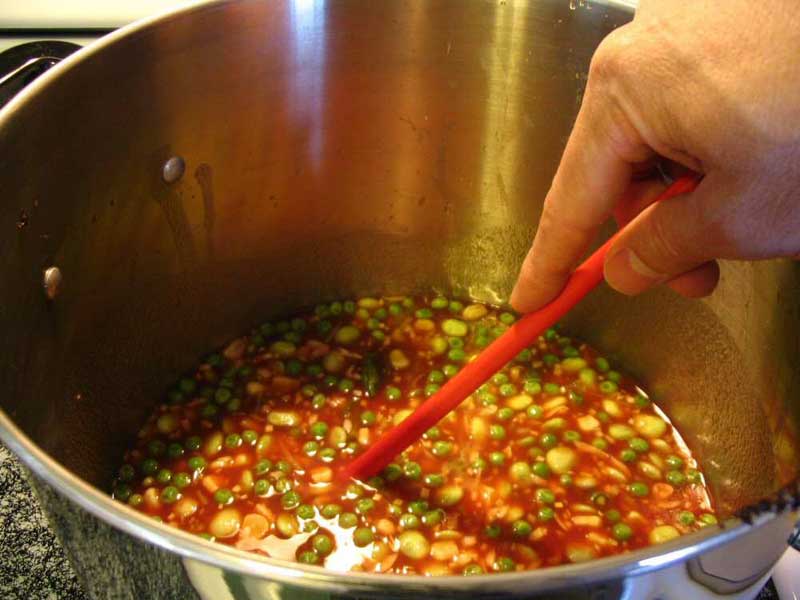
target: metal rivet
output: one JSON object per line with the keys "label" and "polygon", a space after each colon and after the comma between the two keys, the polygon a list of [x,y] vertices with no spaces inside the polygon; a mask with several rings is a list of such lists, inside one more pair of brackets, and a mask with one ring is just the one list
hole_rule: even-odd
{"label": "metal rivet", "polygon": [[162,178],[167,183],[175,183],[183,176],[185,169],[185,163],[181,156],[174,156],[165,161],[162,171]]}
{"label": "metal rivet", "polygon": [[59,267],[51,266],[44,271],[43,278],[43,287],[46,295],[49,300],[53,300],[60,293],[63,281],[63,277]]}

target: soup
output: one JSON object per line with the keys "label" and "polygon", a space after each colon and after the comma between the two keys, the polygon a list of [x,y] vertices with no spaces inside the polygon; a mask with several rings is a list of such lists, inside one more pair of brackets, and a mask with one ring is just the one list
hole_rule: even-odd
{"label": "soup", "polygon": [[192,373],[181,379],[146,423],[120,469],[112,495],[136,509],[177,528],[251,552],[341,570],[439,575],[507,572],[589,560],[667,541],[717,521],[700,471],[674,428],[635,382],[618,371],[596,351],[551,329],[391,463],[380,475],[364,482],[336,480],[335,473],[435,392],[469,360],[514,322],[515,315],[492,307],[434,296],[370,298],[320,305],[311,313],[265,324],[208,358]]}

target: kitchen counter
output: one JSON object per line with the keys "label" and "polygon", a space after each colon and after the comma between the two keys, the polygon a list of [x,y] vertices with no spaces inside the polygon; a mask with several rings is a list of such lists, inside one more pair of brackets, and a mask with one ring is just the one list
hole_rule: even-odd
{"label": "kitchen counter", "polygon": [[86,598],[58,541],[49,527],[27,483],[18,461],[8,449],[0,444],[0,596],[5,600],[25,599],[82,600]]}

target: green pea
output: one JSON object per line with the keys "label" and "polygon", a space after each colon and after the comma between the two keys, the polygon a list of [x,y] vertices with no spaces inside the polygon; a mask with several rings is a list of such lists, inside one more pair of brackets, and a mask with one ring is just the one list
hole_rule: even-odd
{"label": "green pea", "polygon": [[163,485],[169,483],[172,479],[172,472],[168,469],[160,469],[156,475],[156,481]]}
{"label": "green pea", "polygon": [[643,453],[649,451],[649,445],[647,441],[642,438],[635,437],[629,440],[628,444],[631,449],[639,453]]}
{"label": "green pea", "polygon": [[628,485],[629,492],[636,496],[643,497],[649,495],[649,488],[646,483],[638,482],[634,482]]}
{"label": "green pea", "polygon": [[537,476],[542,478],[546,478],[550,476],[551,472],[550,468],[545,461],[535,462],[532,468],[533,473]]}
{"label": "green pea", "polygon": [[240,435],[235,433],[233,433],[226,436],[225,441],[225,446],[230,449],[236,449],[242,445],[242,439]]}
{"label": "green pea", "polygon": [[290,510],[295,508],[300,505],[301,501],[301,496],[295,491],[291,490],[283,494],[281,498],[281,504],[284,509]]}
{"label": "green pea", "polygon": [[429,508],[428,502],[424,500],[415,500],[408,503],[408,511],[413,514],[420,516],[427,512]]}
{"label": "green pea", "polygon": [[505,397],[509,397],[513,396],[517,394],[517,387],[510,383],[507,383],[500,386],[499,389],[501,396]]}
{"label": "green pea", "polygon": [[543,355],[542,360],[545,365],[552,368],[553,367],[560,362],[559,357],[551,353]]}
{"label": "green pea", "polygon": [[180,499],[181,495],[179,491],[176,487],[172,486],[166,486],[161,492],[159,498],[161,502],[167,504],[171,504],[175,502]]}
{"label": "green pea", "polygon": [[631,527],[625,523],[621,522],[613,524],[612,530],[612,534],[615,539],[619,541],[625,541],[630,539],[633,535],[633,531]]}
{"label": "green pea", "polygon": [[445,378],[449,379],[453,377],[458,373],[459,369],[456,365],[447,364],[442,367],[442,371],[445,377]]}
{"label": "green pea", "polygon": [[312,409],[317,411],[322,409],[326,404],[327,400],[324,394],[318,393],[313,396],[312,401]]}
{"label": "green pea", "polygon": [[611,370],[607,372],[606,376],[608,380],[614,382],[614,383],[618,383],[620,382],[622,377],[620,373],[616,371]]}
{"label": "green pea", "polygon": [[604,515],[607,520],[611,523],[619,522],[621,518],[621,514],[618,510],[614,509],[609,509],[611,510],[606,511]]}
{"label": "green pea", "polygon": [[555,502],[555,494],[550,490],[546,488],[541,488],[536,491],[536,499],[538,503],[545,504],[551,504]]}
{"label": "green pea", "polygon": [[674,455],[668,455],[665,460],[666,464],[672,469],[679,469],[684,466],[684,462],[681,458]]}
{"label": "green pea", "polygon": [[384,470],[383,473],[383,477],[385,480],[390,482],[395,481],[400,478],[403,474],[403,469],[398,465],[394,463],[390,463]]}
{"label": "green pea", "polygon": [[130,495],[127,501],[129,505],[135,508],[140,506],[144,501],[143,495],[134,493]]}
{"label": "green pea", "polygon": [[636,452],[630,448],[626,448],[621,451],[619,457],[624,462],[631,462],[636,460],[637,456]]}
{"label": "green pea", "polygon": [[213,495],[214,501],[218,504],[222,505],[226,505],[231,504],[234,500],[234,496],[231,490],[224,488],[220,488],[215,491]]}
{"label": "green pea", "polygon": [[600,391],[605,394],[611,394],[617,391],[618,387],[616,383],[609,380],[607,380],[600,383],[599,386]]}
{"label": "green pea", "polygon": [[338,387],[341,392],[347,393],[351,392],[354,388],[355,384],[351,379],[347,378],[342,378],[338,383]]}
{"label": "green pea", "polygon": [[424,393],[426,397],[430,397],[434,395],[435,393],[439,391],[440,387],[438,384],[427,384],[424,389]]}
{"label": "green pea", "polygon": [[484,529],[484,535],[491,539],[495,539],[499,538],[502,532],[501,527],[496,524],[491,524]]}
{"label": "green pea", "polygon": [[317,553],[322,556],[328,555],[333,549],[333,542],[330,537],[324,534],[316,534],[312,539],[312,546]]}
{"label": "green pea", "polygon": [[344,512],[339,515],[338,523],[341,528],[347,529],[355,527],[358,522],[358,516],[351,512]]}
{"label": "green pea", "polygon": [[185,451],[181,444],[176,442],[172,442],[167,447],[167,456],[174,459],[183,456]]}
{"label": "green pea", "polygon": [[489,429],[489,435],[491,439],[496,440],[503,440],[506,436],[506,432],[505,428],[501,425],[497,424],[492,424]]}
{"label": "green pea", "polygon": [[[599,437],[592,440],[592,445],[597,448],[601,450],[606,450],[608,447],[608,442],[603,438]],[[565,435],[565,440],[566,438],[566,433]]]}
{"label": "green pea", "polygon": [[542,391],[542,387],[540,382],[533,379],[529,379],[525,381],[523,388],[526,393],[532,395],[538,394]]}
{"label": "green pea", "polygon": [[514,410],[508,407],[504,407],[498,410],[497,415],[498,419],[506,421],[512,419],[515,413]]}
{"label": "green pea", "polygon": [[427,527],[432,527],[442,522],[445,517],[445,512],[441,509],[435,509],[424,513],[421,517],[422,523]]}
{"label": "green pea", "polygon": [[201,438],[198,436],[190,436],[185,440],[184,445],[186,449],[190,451],[194,451],[198,450],[201,446],[202,442]]}
{"label": "green pea", "polygon": [[441,432],[437,426],[432,426],[423,436],[428,439],[435,440],[441,436]]}
{"label": "green pea", "polygon": [[549,521],[555,518],[555,513],[551,507],[545,506],[540,508],[537,512],[537,518],[542,521]]}
{"label": "green pea", "polygon": [[678,515],[678,519],[682,524],[686,526],[690,526],[695,523],[696,518],[692,512],[688,511],[681,511]]}
{"label": "green pea", "polygon": [[201,417],[205,419],[212,419],[218,412],[218,408],[211,404],[206,404],[201,410]]}
{"label": "green pea", "polygon": [[527,521],[523,520],[518,520],[513,522],[511,526],[512,534],[517,537],[526,537],[530,535],[532,531],[532,526]]}
{"label": "green pea", "polygon": [[488,391],[484,391],[479,393],[479,397],[482,405],[487,406],[493,405],[497,403],[497,399],[495,395]]}
{"label": "green pea", "polygon": [[453,445],[450,441],[439,440],[434,443],[432,449],[433,454],[438,457],[444,457],[448,456],[452,453],[453,449]]}
{"label": "green pea", "polygon": [[702,477],[699,471],[692,469],[687,469],[686,474],[687,479],[690,483],[697,484],[702,484]]}
{"label": "green pea", "polygon": [[700,520],[703,525],[713,525],[718,523],[717,518],[712,514],[707,513],[700,516]]}
{"label": "green pea", "polygon": [[140,469],[143,475],[152,475],[156,473],[159,467],[158,461],[152,458],[149,458],[142,461],[140,465]]}
{"label": "green pea", "polygon": [[166,451],[166,444],[160,440],[151,440],[147,446],[149,455],[155,457],[159,457],[163,455]]}
{"label": "green pea", "polygon": [[[581,439],[581,436],[579,432],[573,430],[569,430],[564,432],[564,440],[573,442]],[[602,439],[601,437],[597,439]]]}
{"label": "green pea", "polygon": [[546,383],[543,388],[545,393],[552,395],[560,394],[561,390],[560,386],[554,383]]}
{"label": "green pea", "polygon": [[571,475],[569,473],[565,473],[560,475],[559,480],[562,485],[566,487],[570,487],[573,483],[573,479]]}
{"label": "green pea", "polygon": [[302,447],[302,451],[306,456],[312,457],[316,455],[319,449],[319,444],[314,441],[307,441]]}
{"label": "green pea", "polygon": [[279,471],[287,475],[291,473],[293,469],[291,465],[288,461],[282,460],[275,463],[275,468]]}
{"label": "green pea", "polygon": [[296,512],[297,516],[302,519],[306,520],[314,518],[315,514],[315,511],[313,506],[306,504],[302,504],[296,508]]}
{"label": "green pea", "polygon": [[360,498],[355,504],[355,508],[357,513],[361,514],[365,514],[371,511],[375,508],[375,502],[370,498]]}
{"label": "green pea", "polygon": [[267,480],[263,479],[259,479],[254,482],[253,492],[257,496],[264,496],[268,494],[270,488],[270,484]]}
{"label": "green pea", "polygon": [[401,528],[405,530],[418,529],[420,526],[420,518],[414,514],[407,513],[400,516],[398,522]]}
{"label": "green pea", "polygon": [[423,480],[425,485],[429,487],[440,487],[444,482],[444,478],[442,475],[433,473],[425,475]]}
{"label": "green pea", "polygon": [[547,432],[549,433],[544,433],[540,436],[539,441],[540,445],[544,448],[548,449],[554,447],[558,442],[558,437],[553,433]]}
{"label": "green pea", "polygon": [[353,534],[353,538],[355,545],[359,547],[363,547],[368,545],[373,542],[374,538],[373,532],[370,528],[366,527],[360,527],[355,530]]}
{"label": "green pea", "polygon": [[422,308],[415,311],[415,316],[419,319],[429,319],[433,317],[433,313],[430,309],[426,308]]}
{"label": "green pea", "polygon": [[493,465],[498,466],[503,466],[505,462],[505,456],[502,452],[497,451],[491,452],[489,456],[489,460]]}
{"label": "green pea", "polygon": [[669,470],[666,475],[666,480],[674,486],[680,486],[686,484],[686,476],[681,472],[677,470]]}
{"label": "green pea", "polygon": [[135,476],[135,470],[133,466],[129,464],[125,464],[120,467],[118,475],[120,480],[124,482],[129,482],[133,480]]}
{"label": "green pea", "polygon": [[129,485],[125,483],[120,482],[115,485],[113,492],[113,497],[121,502],[128,502],[131,496],[132,491]]}
{"label": "green pea", "polygon": [[645,408],[649,406],[650,402],[649,398],[640,393],[635,397],[635,404],[640,408]]}
{"label": "green pea", "polygon": [[532,360],[533,354],[531,350],[527,348],[525,348],[517,354],[514,360],[521,363],[526,363]]}
{"label": "green pea", "polygon": [[544,411],[542,407],[538,405],[534,404],[529,406],[526,410],[527,416],[534,419],[542,419]]}
{"label": "green pea", "polygon": [[516,570],[516,565],[514,561],[509,557],[500,557],[495,560],[493,567],[495,571],[502,572],[510,572]]}
{"label": "green pea", "polygon": [[461,362],[466,358],[466,354],[464,350],[459,348],[454,348],[449,351],[447,355],[448,359],[454,362]]}
{"label": "green pea", "polygon": [[422,468],[418,463],[411,461],[408,462],[403,465],[403,472],[406,477],[413,480],[416,480],[420,478],[422,474]]}
{"label": "green pea", "polygon": [[189,468],[193,471],[199,471],[206,467],[206,462],[204,458],[199,456],[195,456],[188,459],[187,464]]}
{"label": "green pea", "polygon": [[473,462],[471,466],[473,470],[477,471],[481,471],[485,469],[487,465],[486,461],[482,458],[478,457]]}
{"label": "green pea", "polygon": [[298,562],[305,564],[316,564],[319,559],[319,555],[314,551],[303,551],[298,556]]}
{"label": "green pea", "polygon": [[360,416],[361,423],[366,426],[370,426],[375,424],[377,420],[376,414],[372,411],[363,411]]}

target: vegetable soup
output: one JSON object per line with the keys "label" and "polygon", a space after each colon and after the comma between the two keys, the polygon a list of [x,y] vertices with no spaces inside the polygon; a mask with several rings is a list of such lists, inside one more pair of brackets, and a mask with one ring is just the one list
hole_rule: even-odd
{"label": "vegetable soup", "polygon": [[638,385],[590,347],[551,329],[397,458],[379,476],[363,482],[336,480],[335,473],[395,424],[399,423],[514,321],[516,315],[485,305],[433,296],[369,298],[321,305],[309,314],[267,323],[205,359],[195,371],[180,380],[144,426],[114,481],[113,494],[120,501],[170,525],[214,541],[272,557],[340,570],[438,575],[507,572],[588,560],[667,541],[717,521],[701,473],[673,427]]}

